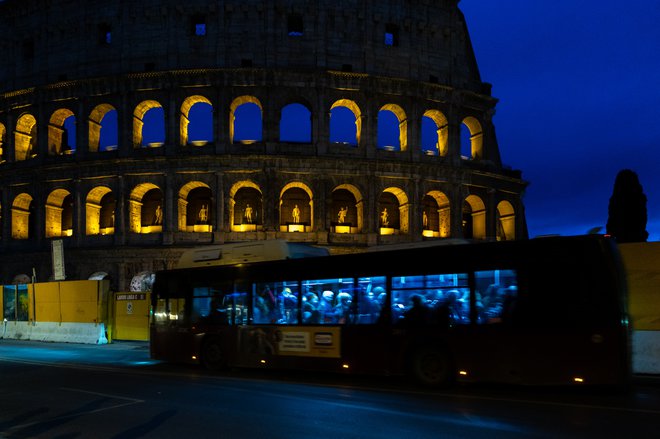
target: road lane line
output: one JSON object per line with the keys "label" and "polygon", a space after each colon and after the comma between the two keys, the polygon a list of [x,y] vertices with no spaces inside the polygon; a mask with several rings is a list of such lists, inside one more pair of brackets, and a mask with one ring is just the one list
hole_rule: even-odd
{"label": "road lane line", "polygon": [[141,403],[145,402],[144,400],[133,398],[97,392],[90,391],[82,389],[78,389],[65,387],[62,387],[59,389],[73,392],[84,393],[93,395],[106,397],[114,399],[121,399],[131,401],[135,403]]}

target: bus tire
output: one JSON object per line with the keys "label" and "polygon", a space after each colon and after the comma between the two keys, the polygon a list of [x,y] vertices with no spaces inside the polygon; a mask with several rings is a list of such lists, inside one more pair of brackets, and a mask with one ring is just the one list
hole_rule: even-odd
{"label": "bus tire", "polygon": [[202,346],[202,365],[209,370],[220,370],[226,367],[226,362],[219,339],[213,337],[205,340]]}
{"label": "bus tire", "polygon": [[423,347],[416,350],[412,356],[411,371],[413,378],[419,383],[425,386],[434,387],[448,387],[452,385],[454,380],[454,369],[451,357],[448,351],[442,348],[434,347]]}

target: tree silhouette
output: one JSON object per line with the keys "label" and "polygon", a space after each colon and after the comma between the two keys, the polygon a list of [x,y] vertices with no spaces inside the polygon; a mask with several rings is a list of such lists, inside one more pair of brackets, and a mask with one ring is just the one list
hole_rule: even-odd
{"label": "tree silhouette", "polygon": [[608,219],[606,227],[607,234],[615,237],[618,242],[645,242],[649,236],[646,230],[647,220],[647,199],[644,193],[636,173],[628,169],[619,172],[616,177],[612,196],[610,197],[608,211]]}

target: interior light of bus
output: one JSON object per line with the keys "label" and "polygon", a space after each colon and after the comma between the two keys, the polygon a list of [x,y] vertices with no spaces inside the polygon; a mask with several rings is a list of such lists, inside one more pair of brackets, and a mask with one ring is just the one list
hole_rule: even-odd
{"label": "interior light of bus", "polygon": [[463,376],[467,376],[468,374],[468,372],[464,370],[460,370],[459,373],[459,375]]}
{"label": "interior light of bus", "polygon": [[573,380],[575,383],[583,383],[584,381],[585,380],[581,377],[574,377]]}
{"label": "interior light of bus", "polygon": [[342,367],[344,369],[349,369],[349,365],[347,364],[343,364]]}

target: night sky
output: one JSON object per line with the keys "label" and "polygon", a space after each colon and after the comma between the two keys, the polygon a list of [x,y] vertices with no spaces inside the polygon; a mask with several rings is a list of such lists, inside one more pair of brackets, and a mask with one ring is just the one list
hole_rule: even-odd
{"label": "night sky", "polygon": [[632,0],[625,2],[610,0],[499,0],[495,1],[463,0],[458,5],[465,15],[483,81],[493,84],[492,95],[500,100],[494,120],[503,163],[523,171],[523,178],[530,183],[523,199],[530,237],[549,234],[575,235],[602,225],[604,234],[609,200],[617,172],[627,167],[637,173],[648,200],[648,223],[649,241],[660,241],[660,0]]}

